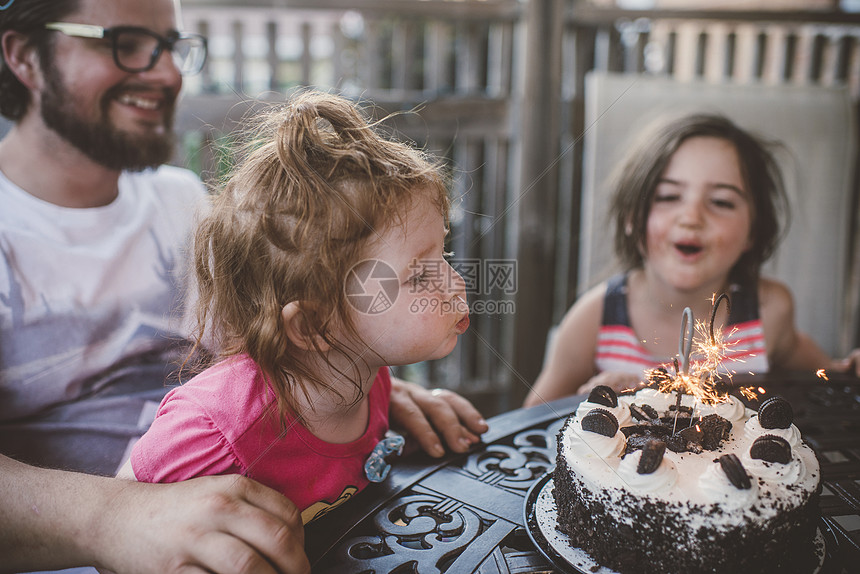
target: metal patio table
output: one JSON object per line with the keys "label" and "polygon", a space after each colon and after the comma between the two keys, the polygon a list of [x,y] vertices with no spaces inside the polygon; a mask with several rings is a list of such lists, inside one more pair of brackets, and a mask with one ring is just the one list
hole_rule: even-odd
{"label": "metal patio table", "polygon": [[[465,454],[436,459],[419,452],[396,460],[385,483],[373,484],[344,505],[313,522],[306,529],[306,547],[315,573],[471,573],[492,574],[555,572],[555,568],[534,545],[524,524],[524,506],[528,490],[555,465],[555,434],[585,396],[577,395],[528,409],[518,409],[492,418],[481,443]],[[831,375],[828,383],[810,374],[788,373],[735,378],[735,385],[753,384],[790,400],[795,412],[795,423],[820,459],[823,484],[820,527],[827,550],[822,574],[850,572],[860,563],[860,378]]]}

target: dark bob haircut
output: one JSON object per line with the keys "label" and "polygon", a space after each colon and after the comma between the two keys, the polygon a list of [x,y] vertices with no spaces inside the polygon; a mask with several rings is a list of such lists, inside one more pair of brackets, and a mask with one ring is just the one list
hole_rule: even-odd
{"label": "dark bob haircut", "polygon": [[614,193],[610,210],[615,220],[615,252],[626,269],[640,268],[644,262],[648,218],[657,185],[672,156],[687,139],[695,137],[713,137],[726,140],[735,147],[740,163],[741,172],[750,194],[752,203],[752,245],[736,263],[730,272],[730,280],[734,282],[757,281],[762,264],[773,254],[788,225],[790,213],[782,173],[772,150],[780,146],[775,142],[768,142],[740,128],[727,118],[717,114],[692,114],[663,121],[644,134],[629,151],[612,178]]}

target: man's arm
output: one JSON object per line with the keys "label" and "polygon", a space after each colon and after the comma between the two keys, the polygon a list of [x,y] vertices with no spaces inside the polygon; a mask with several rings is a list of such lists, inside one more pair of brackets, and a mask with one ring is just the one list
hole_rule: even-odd
{"label": "man's arm", "polygon": [[304,536],[299,512],[291,502],[274,491],[244,477],[232,476],[205,477],[175,484],[150,484],[32,467],[0,455],[0,554],[4,557],[0,572],[92,565],[127,574],[183,572],[306,573],[311,571],[303,548]]}

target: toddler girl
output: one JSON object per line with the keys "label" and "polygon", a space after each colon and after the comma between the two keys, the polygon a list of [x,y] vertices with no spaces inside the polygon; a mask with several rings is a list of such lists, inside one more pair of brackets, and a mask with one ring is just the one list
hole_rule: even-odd
{"label": "toddler girl", "polygon": [[713,297],[724,292],[730,296],[731,306],[719,305],[714,325],[722,325],[727,352],[723,367],[730,372],[763,372],[771,368],[812,370],[834,366],[817,344],[794,326],[792,295],[783,283],[759,276],[760,268],[776,248],[781,232],[781,216],[788,208],[779,166],[765,143],[720,116],[695,114],[659,125],[634,147],[618,171],[612,208],[616,226],[615,249],[627,271],[588,291],[570,309],[560,325],[546,364],[525,402],[527,406],[589,389],[603,383],[619,390],[639,386],[644,370],[669,363],[677,353],[683,310],[688,306],[699,321],[710,318]]}
{"label": "toddler girl", "polygon": [[287,106],[265,118],[258,143],[215,200],[213,210],[195,236],[194,257],[198,290],[198,340],[220,350],[220,361],[165,396],[150,430],[139,440],[120,476],[150,482],[174,482],[201,475],[241,473],[283,493],[301,509],[305,524],[386,474],[380,457],[400,445],[387,438],[390,379],[387,366],[441,358],[450,353],[469,324],[464,281],[443,259],[448,209],[447,189],[437,166],[411,147],[381,138],[349,101],[332,95],[307,92],[294,97]]}

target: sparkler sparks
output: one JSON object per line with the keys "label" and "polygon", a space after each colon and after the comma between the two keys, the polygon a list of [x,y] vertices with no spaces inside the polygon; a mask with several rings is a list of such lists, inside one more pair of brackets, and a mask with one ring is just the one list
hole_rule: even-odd
{"label": "sparkler sparks", "polygon": [[674,377],[664,368],[651,369],[647,373],[648,380],[657,385],[659,391],[669,393],[680,391],[693,396],[696,400],[704,404],[714,404],[728,401],[723,376],[731,380],[731,373],[725,370],[720,374],[720,366],[730,345],[725,341],[722,331],[713,332],[703,321],[697,321],[695,327],[695,334],[693,338],[693,354],[695,358],[691,360],[687,371],[677,368]]}
{"label": "sparkler sparks", "polygon": [[[728,394],[732,373],[720,367],[730,348],[736,342],[728,342],[721,328],[714,331],[714,322],[718,306],[722,301],[729,307],[729,300],[727,294],[712,297],[713,305],[709,325],[702,321],[695,321],[695,331],[692,335],[692,349],[685,344],[685,338],[690,337],[688,321],[692,321],[692,313],[689,308],[684,310],[680,347],[681,355],[681,368],[677,357],[674,361],[674,376],[664,367],[648,370],[645,375],[660,392],[669,393],[677,392],[691,395],[698,404],[717,404],[729,401]],[[756,397],[756,391],[751,387],[742,387],[737,390],[747,398],[752,399]],[[690,353],[696,358],[690,360]]]}

